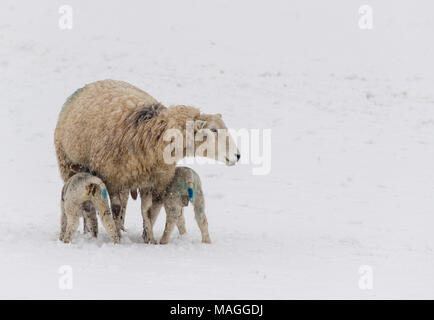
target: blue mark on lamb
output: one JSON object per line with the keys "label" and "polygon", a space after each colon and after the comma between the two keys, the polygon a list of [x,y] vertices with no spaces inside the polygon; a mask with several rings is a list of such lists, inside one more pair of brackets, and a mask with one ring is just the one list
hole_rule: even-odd
{"label": "blue mark on lamb", "polygon": [[193,188],[189,187],[188,190],[188,196],[190,201],[192,201],[194,196],[194,193]]}
{"label": "blue mark on lamb", "polygon": [[102,191],[102,197],[105,199],[107,199],[107,190],[105,187]]}

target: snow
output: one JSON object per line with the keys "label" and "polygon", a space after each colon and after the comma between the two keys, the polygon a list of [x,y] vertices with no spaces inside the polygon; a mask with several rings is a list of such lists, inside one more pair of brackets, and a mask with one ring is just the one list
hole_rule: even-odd
{"label": "snow", "polygon": [[[2,1],[0,7],[0,141],[2,147],[0,197],[0,298],[242,299],[325,298],[434,298],[434,196],[434,144],[433,41],[432,1],[373,1],[374,29],[359,30],[359,1],[227,1],[71,1],[74,17],[72,30],[58,29],[60,2]],[[69,245],[58,242],[61,182],[52,139],[59,111],[68,96],[86,83],[108,78],[128,81],[151,94],[165,104],[191,104],[208,113],[222,113],[227,125],[236,129],[272,129],[271,172],[267,175],[252,175],[253,163],[228,167],[221,165],[192,165],[203,180],[212,245],[203,244],[190,207],[185,211],[188,233],[181,237],[175,230],[168,246],[142,244],[140,204],[130,199],[126,219],[127,230],[120,245],[113,245],[102,226],[97,240],[79,233]],[[74,284],[71,290],[59,289],[60,266],[72,266]],[[373,272],[373,289],[359,289],[359,267],[369,265]],[[158,239],[163,234],[165,215],[162,211],[154,231]]]}

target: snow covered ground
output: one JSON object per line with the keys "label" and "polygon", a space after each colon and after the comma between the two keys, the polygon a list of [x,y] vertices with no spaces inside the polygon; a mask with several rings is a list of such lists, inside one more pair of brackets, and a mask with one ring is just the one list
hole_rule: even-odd
{"label": "snow covered ground", "polygon": [[[0,298],[142,298],[195,299],[218,298],[434,298],[434,62],[432,1],[369,1],[373,9],[374,29],[361,31],[358,26],[360,1],[228,1],[170,0],[156,1],[17,1],[2,0],[0,6],[0,173]],[[130,199],[122,244],[114,246],[103,228],[97,240],[79,233],[70,246],[58,242],[61,183],[52,140],[58,114],[67,96],[84,84],[107,78],[125,80],[143,89],[167,105],[184,103],[200,107],[205,112],[222,113],[228,126],[237,129],[272,129],[272,167],[269,175],[252,176],[253,165],[222,166],[218,165],[193,166],[203,179],[212,245],[202,245],[191,207],[186,210],[188,235],[180,237],[175,231],[168,246],[143,244],[139,204]],[[64,31],[58,27],[59,6],[68,3],[73,9],[73,29]],[[59,268],[65,264],[73,269],[72,290],[59,289]],[[361,290],[359,268],[367,264],[372,270],[373,289]],[[165,214],[161,214],[154,232],[159,238],[163,232]]]}

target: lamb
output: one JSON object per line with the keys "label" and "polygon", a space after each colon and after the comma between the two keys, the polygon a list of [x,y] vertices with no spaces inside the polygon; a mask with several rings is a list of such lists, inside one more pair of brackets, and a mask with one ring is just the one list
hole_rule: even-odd
{"label": "lamb", "polygon": [[[171,233],[176,224],[181,235],[186,233],[185,220],[183,210],[190,202],[194,205],[195,218],[201,232],[203,243],[212,243],[208,231],[208,225],[205,213],[205,204],[201,181],[199,176],[192,168],[177,166],[175,170],[175,174],[165,193],[163,198],[154,199],[153,203],[155,210],[150,218],[153,227],[163,204],[166,212],[166,223],[163,235],[160,240],[160,244],[167,244]],[[85,222],[89,217],[85,216]],[[132,194],[135,191],[131,190]]]}
{"label": "lamb", "polygon": [[201,133],[203,140],[194,139],[193,145],[194,151],[211,136],[215,137],[215,152],[205,152],[203,156],[218,160],[224,159],[226,165],[231,166],[238,162],[240,155],[232,138],[227,134],[221,142],[225,148],[224,152],[218,150],[220,136],[216,130],[228,130],[219,113],[214,115],[201,113],[197,108],[181,105],[167,108],[145,92],[125,82],[112,80],[104,80],[89,84],[75,92],[66,102],[60,113],[54,136],[55,149],[62,179],[65,181],[76,173],[76,168],[84,168],[102,179],[107,186],[118,235],[120,235],[130,190],[139,190],[141,197],[141,207],[143,222],[143,238],[145,242],[156,243],[152,230],[150,217],[157,207],[152,205],[153,199],[161,198],[174,176],[176,163],[190,153],[185,142],[181,153],[175,153],[175,162],[167,163],[164,158],[164,151],[171,142],[165,139],[165,133],[171,129],[180,130],[184,143],[187,139],[187,122],[193,121],[195,129],[194,135]]}
{"label": "lamb", "polygon": [[[202,238],[202,242],[207,243],[212,243],[208,231],[208,225],[205,213],[205,204],[200,177],[194,170],[186,167],[176,167],[174,177],[165,193],[164,198],[160,200],[160,209],[163,204],[166,212],[166,220],[165,229],[162,237],[160,240],[160,244],[167,244],[171,233],[176,223],[181,236],[186,232],[185,223],[185,219],[183,213],[183,207],[188,206],[189,201],[194,205],[195,219],[201,232]],[[152,225],[155,223],[159,210],[154,212],[154,214],[151,218]],[[156,207],[158,202],[154,203]]]}
{"label": "lamb", "polygon": [[85,223],[85,229],[91,232],[92,236],[97,237],[98,225],[95,207],[98,211],[101,219],[104,226],[114,243],[119,243],[120,239],[116,231],[116,227],[111,215],[111,211],[109,206],[108,199],[107,189],[102,180],[88,173],[82,173],[76,174],[67,180],[62,190],[61,201],[61,229],[59,239],[65,243],[69,243],[78,227],[80,217],[83,216]]}

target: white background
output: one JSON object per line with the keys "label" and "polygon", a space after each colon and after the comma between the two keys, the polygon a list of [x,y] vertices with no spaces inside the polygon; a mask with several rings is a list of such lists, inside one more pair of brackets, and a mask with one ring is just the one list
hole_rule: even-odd
{"label": "white background", "polygon": [[[358,26],[360,1],[192,1],[1,1],[0,5],[0,211],[0,298],[142,298],[195,299],[220,298],[434,298],[434,160],[433,1],[370,1],[374,14],[374,29],[361,31]],[[188,234],[180,237],[175,230],[168,246],[142,244],[140,205],[130,199],[124,236],[120,245],[112,245],[103,227],[97,240],[78,233],[71,245],[58,242],[61,182],[54,151],[53,134],[59,112],[67,96],[87,83],[107,78],[125,80],[143,89],[166,105],[191,104],[208,113],[222,113],[227,125],[233,128],[272,129],[272,169],[268,176],[252,176],[252,165],[223,166],[219,165],[193,166],[203,180],[212,245],[202,245],[191,207],[185,211]],[[59,6],[68,3],[73,9],[73,30],[62,30],[58,28]],[[360,265],[370,265],[374,272],[374,289],[359,290]],[[69,264],[73,271],[73,290],[60,290],[58,268]],[[164,211],[154,231],[158,239],[164,227]]]}

